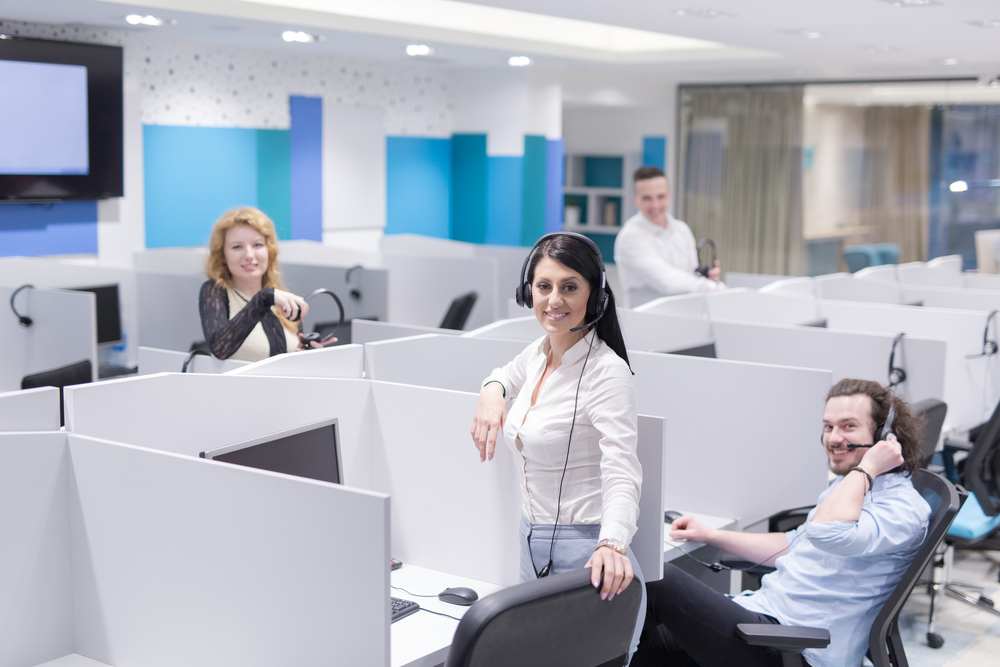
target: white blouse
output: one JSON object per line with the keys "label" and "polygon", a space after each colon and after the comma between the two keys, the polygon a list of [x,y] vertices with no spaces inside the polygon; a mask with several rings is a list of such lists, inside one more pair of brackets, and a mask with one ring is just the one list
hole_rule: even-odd
{"label": "white blouse", "polygon": [[515,457],[522,494],[522,512],[529,524],[555,524],[560,480],[567,455],[567,448],[578,381],[592,338],[593,344],[580,387],[578,406],[559,513],[559,524],[601,524],[600,539],[613,539],[627,546],[635,534],[642,473],[636,454],[637,440],[637,397],[631,372],[625,362],[594,333],[589,334],[564,354],[560,367],[552,373],[541,388],[535,405],[531,407],[531,397],[545,369],[549,343],[547,335],[533,343],[504,367],[496,369],[485,382],[496,380],[503,384],[510,406],[504,428],[504,436]]}

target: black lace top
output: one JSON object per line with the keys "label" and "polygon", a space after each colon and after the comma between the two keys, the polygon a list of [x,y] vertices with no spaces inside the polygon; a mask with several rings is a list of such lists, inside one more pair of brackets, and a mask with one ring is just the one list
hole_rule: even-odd
{"label": "black lace top", "polygon": [[227,359],[237,351],[259,321],[260,321],[269,344],[271,356],[287,352],[286,339],[283,326],[278,318],[270,309],[274,304],[274,288],[265,288],[258,291],[235,317],[229,320],[229,299],[227,291],[219,286],[211,279],[202,284],[199,300],[199,308],[204,335],[213,355],[221,359]]}

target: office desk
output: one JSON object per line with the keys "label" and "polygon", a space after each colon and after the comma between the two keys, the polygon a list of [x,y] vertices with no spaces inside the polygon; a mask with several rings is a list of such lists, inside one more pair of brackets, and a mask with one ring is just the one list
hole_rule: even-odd
{"label": "office desk", "polygon": [[458,626],[458,621],[428,613],[424,609],[461,618],[470,607],[455,605],[438,600],[436,595],[447,588],[468,587],[476,591],[481,599],[504,588],[497,585],[410,565],[404,563],[402,567],[392,572],[390,578],[390,586],[404,588],[411,593],[436,597],[419,597],[408,594],[396,588],[391,589],[392,596],[417,602],[421,606],[420,610],[392,624],[390,629],[391,667],[435,667],[445,662],[455,631]]}

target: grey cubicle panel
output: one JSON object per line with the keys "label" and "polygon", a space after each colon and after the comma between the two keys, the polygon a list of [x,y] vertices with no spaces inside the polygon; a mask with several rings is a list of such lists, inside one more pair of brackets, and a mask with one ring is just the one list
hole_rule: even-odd
{"label": "grey cubicle panel", "polygon": [[252,363],[243,363],[237,368],[226,371],[228,375],[284,377],[341,378],[364,378],[364,346],[357,344],[349,344],[328,347],[321,349],[305,350],[280,354]]}
{"label": "grey cubicle panel", "polygon": [[683,350],[710,345],[712,341],[712,324],[703,318],[666,315],[624,309],[619,311],[619,322],[627,350],[666,352]]}
{"label": "grey cubicle panel", "polygon": [[59,389],[54,387],[41,387],[32,389],[0,393],[0,432],[31,431],[56,431],[60,429],[60,408]]}
{"label": "grey cubicle panel", "polygon": [[961,273],[942,268],[933,268],[920,261],[897,265],[897,274],[898,282],[904,286],[926,286],[959,288],[963,287],[964,281]]}
{"label": "grey cubicle panel", "polygon": [[821,317],[818,305],[814,298],[778,295],[743,289],[729,290],[705,293],[708,315],[711,320],[718,320],[797,325],[815,324]]}
{"label": "grey cubicle panel", "polygon": [[543,336],[546,332],[533,314],[522,317],[497,321],[467,332],[462,336],[469,337],[481,337],[499,339],[519,340],[526,343]]}
{"label": "grey cubicle panel", "polygon": [[664,447],[663,497],[667,508],[682,508],[714,516],[756,520],[780,510],[811,504],[827,484],[827,459],[819,442],[825,399],[831,383],[830,371],[650,353],[630,352],[641,413],[665,417],[669,426]]}
{"label": "grey cubicle panel", "polygon": [[729,288],[743,288],[758,289],[777,281],[784,280],[787,276],[780,275],[730,272],[726,272],[723,277],[723,281]]}
{"label": "grey cubicle panel", "polygon": [[816,298],[814,280],[812,277],[791,277],[772,282],[763,287],[759,288],[760,293],[811,298]]}
{"label": "grey cubicle panel", "polygon": [[[140,346],[138,361],[138,375],[148,375],[169,372],[183,372],[184,362],[189,358],[189,353],[145,347]],[[218,359],[214,357],[202,355],[193,356],[188,365],[187,372],[220,374],[249,365],[251,362],[228,359]]]}
{"label": "grey cubicle panel", "polygon": [[206,272],[206,263],[208,255],[207,247],[174,247],[172,248],[159,248],[147,249],[133,252],[133,258],[132,265],[136,270],[145,271],[179,273],[204,276]]}
{"label": "grey cubicle panel", "polygon": [[474,290],[478,296],[465,327],[468,331],[495,321],[499,316],[499,261],[490,257],[431,257],[416,255],[386,255],[382,258],[389,275],[389,319],[392,323],[436,327],[441,323],[452,301]]}
{"label": "grey cubicle panel", "polygon": [[363,320],[357,320],[352,323],[352,343],[365,344],[378,341],[428,334],[455,336],[461,335],[460,331],[430,327]]}
{"label": "grey cubicle panel", "polygon": [[[343,306],[346,320],[358,318],[375,318],[381,321],[387,321],[389,317],[389,277],[386,270],[360,267],[352,270],[350,282],[346,278],[351,266],[339,266],[286,261],[282,261],[281,265],[284,282],[289,291],[304,297],[316,289],[327,289],[337,294]],[[339,313],[336,304],[329,296],[319,295],[308,302],[310,311],[304,320],[303,329],[308,332],[312,331],[316,323],[337,323]],[[356,291],[357,297],[351,295],[352,290]]]}
{"label": "grey cubicle panel", "polygon": [[920,302],[926,307],[951,309],[988,311],[1000,309],[1000,291],[969,289],[962,287],[957,288],[902,285],[905,303]]}
{"label": "grey cubicle panel", "polygon": [[54,369],[85,360],[91,361],[93,378],[97,378],[98,362],[97,355],[95,297],[92,293],[40,288],[23,290],[16,298],[19,313],[33,320],[31,327],[22,327],[13,313],[9,312],[9,303],[16,287],[0,285],[0,304],[7,304],[8,310],[0,319],[0,380],[0,392],[19,390],[24,376]]}
{"label": "grey cubicle panel", "polygon": [[62,289],[117,284],[119,293],[122,331],[126,337],[126,355],[130,364],[135,362],[138,343],[135,324],[138,319],[137,293],[134,272],[129,269],[110,268],[86,263],[76,263],[37,258],[10,257],[0,259],[0,285],[16,286],[28,283],[40,288]]}
{"label": "grey cubicle panel", "polygon": [[137,270],[135,275],[138,297],[138,342],[143,347],[182,352],[188,351],[193,343],[206,339],[202,327],[199,306],[200,289],[207,279],[204,274],[190,274]]}
{"label": "grey cubicle panel", "polygon": [[633,308],[636,312],[640,312],[691,317],[708,318],[708,309],[706,297],[706,293],[699,292],[688,294],[662,297]]}
{"label": "grey cubicle panel", "polygon": [[871,302],[880,303],[903,304],[903,292],[897,283],[881,280],[860,278],[848,273],[839,273],[815,277],[816,297],[820,299]]}

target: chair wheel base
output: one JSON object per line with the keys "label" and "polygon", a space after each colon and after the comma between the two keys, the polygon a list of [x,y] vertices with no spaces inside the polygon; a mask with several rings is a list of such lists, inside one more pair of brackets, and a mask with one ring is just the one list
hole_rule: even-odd
{"label": "chair wheel base", "polygon": [[928,646],[934,649],[940,649],[944,644],[944,639],[939,635],[935,633],[927,633],[927,640]]}
{"label": "chair wheel base", "polygon": [[990,598],[980,594],[979,599],[979,603],[990,607],[994,607],[994,601]]}

